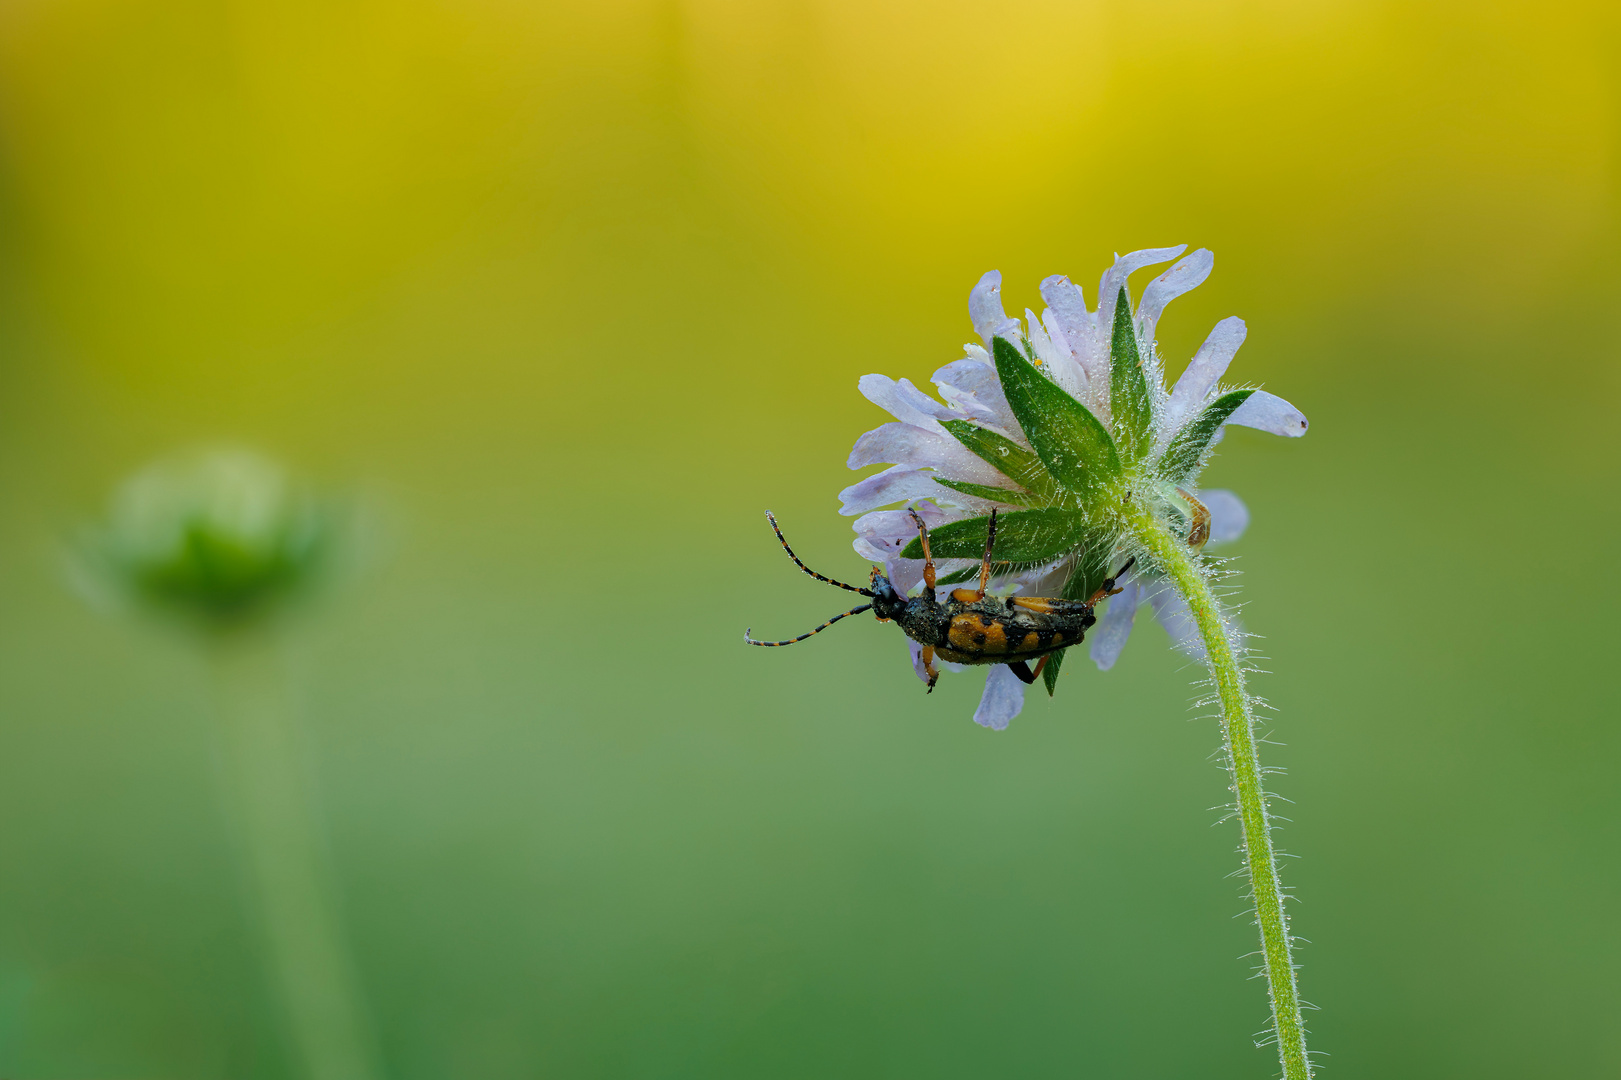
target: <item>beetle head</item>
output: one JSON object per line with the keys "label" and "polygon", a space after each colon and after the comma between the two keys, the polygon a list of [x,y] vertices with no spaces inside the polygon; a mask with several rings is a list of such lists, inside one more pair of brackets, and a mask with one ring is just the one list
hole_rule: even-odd
{"label": "beetle head", "polygon": [[890,581],[876,566],[871,573],[869,591],[873,599],[872,607],[876,617],[882,619],[895,619],[906,606],[907,599],[896,590]]}

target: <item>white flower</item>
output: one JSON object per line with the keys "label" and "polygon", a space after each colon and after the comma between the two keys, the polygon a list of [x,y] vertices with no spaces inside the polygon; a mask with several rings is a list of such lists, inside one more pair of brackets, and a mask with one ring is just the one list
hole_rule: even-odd
{"label": "white flower", "polygon": [[[921,585],[922,562],[900,554],[917,533],[904,507],[916,508],[931,529],[966,518],[1052,505],[1073,497],[1042,487],[1043,476],[1010,488],[1017,471],[998,466],[944,425],[964,421],[1004,437],[1025,450],[1034,449],[1009,402],[992,348],[998,337],[1014,344],[1052,381],[1099,420],[1123,450],[1113,473],[1123,478],[1081,509],[1098,521],[1108,519],[1113,499],[1133,496],[1174,502],[1178,488],[1196,496],[1210,512],[1210,542],[1235,540],[1247,525],[1248,511],[1231,492],[1194,490],[1197,474],[1225,424],[1239,424],[1286,436],[1304,435],[1308,421],[1293,405],[1260,389],[1235,395],[1218,385],[1247,332],[1240,318],[1219,322],[1174,385],[1167,391],[1153,334],[1166,303],[1206,280],[1214,258],[1205,248],[1186,255],[1146,286],[1126,326],[1134,332],[1147,386],[1137,383],[1138,427],[1115,422],[1116,305],[1131,272],[1182,256],[1186,245],[1139,251],[1117,258],[1101,277],[1097,308],[1088,308],[1081,289],[1064,276],[1048,277],[1039,287],[1047,306],[1039,318],[1027,308],[1023,322],[1004,313],[998,271],[986,273],[970,293],[969,312],[982,343],[965,345],[965,355],[933,374],[939,401],[910,383],[874,373],[859,380],[862,394],[896,418],[858,438],[847,463],[852,470],[883,463],[891,466],[842,490],[842,514],[857,515],[855,551],[878,564],[903,595]],[[1149,604],[1176,644],[1195,657],[1204,653],[1181,598],[1156,579],[1132,577],[1112,602],[1091,638],[1091,656],[1102,670],[1114,665],[1141,605]],[[975,722],[1002,729],[1022,709],[1024,686],[1006,665],[991,666]],[[998,576],[992,588],[1031,595],[1060,595],[1078,564],[1073,550],[1050,562]],[[942,582],[976,563],[968,559],[938,559]],[[910,642],[915,668],[923,678],[917,643]],[[953,585],[938,585],[942,600]]]}

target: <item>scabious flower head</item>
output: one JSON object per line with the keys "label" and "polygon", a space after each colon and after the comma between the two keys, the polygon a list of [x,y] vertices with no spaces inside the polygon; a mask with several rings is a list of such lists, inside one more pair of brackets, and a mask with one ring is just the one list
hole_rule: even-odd
{"label": "scabious flower head", "polygon": [[[1134,506],[1192,527],[1201,507],[1209,511],[1209,542],[1236,540],[1248,523],[1247,509],[1231,491],[1197,491],[1197,478],[1228,423],[1288,436],[1304,435],[1308,421],[1292,404],[1263,390],[1219,385],[1247,330],[1238,317],[1220,321],[1172,387],[1167,390],[1154,333],[1166,303],[1206,280],[1214,263],[1209,250],[1195,250],[1150,282],[1133,311],[1126,285],[1131,272],[1181,257],[1186,245],[1118,255],[1100,281],[1096,308],[1087,307],[1081,288],[1062,275],[1041,282],[1046,308],[1039,318],[1027,308],[1023,322],[1004,313],[998,271],[985,274],[969,295],[969,313],[982,343],[965,345],[965,356],[933,374],[938,400],[908,382],[873,373],[859,380],[862,394],[896,418],[860,437],[849,456],[848,467],[891,466],[841,491],[842,513],[857,516],[855,550],[879,564],[898,590],[911,593],[922,582],[922,552],[907,507],[917,510],[931,530],[941,596],[978,571],[989,511],[999,509],[994,586],[999,591],[1079,599],[1091,596],[1130,554],[1140,561],[1091,636],[1090,655],[1101,669],[1114,665],[1141,606],[1148,604],[1179,646],[1196,657],[1203,652],[1185,604],[1135,548],[1123,524]],[[1022,709],[1024,686],[1006,665],[991,666],[975,721],[1001,729]],[[1044,670],[1051,694],[1064,653],[1058,653]],[[909,642],[920,678],[924,677],[917,643]]]}
{"label": "scabious flower head", "polygon": [[336,521],[329,506],[292,482],[278,465],[257,454],[241,450],[212,450],[154,464],[131,477],[115,494],[103,523],[87,532],[75,552],[76,578],[99,597],[111,597],[182,615],[214,628],[238,624],[261,614],[306,587],[318,573],[330,551]]}

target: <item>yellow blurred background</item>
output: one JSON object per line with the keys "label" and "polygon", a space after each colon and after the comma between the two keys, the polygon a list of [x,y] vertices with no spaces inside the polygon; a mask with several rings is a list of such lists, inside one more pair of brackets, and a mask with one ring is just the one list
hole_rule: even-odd
{"label": "yellow blurred background", "polygon": [[1621,263],[1621,15],[1604,2],[958,2],[252,3],[199,0],[17,0],[0,10],[0,1065],[7,1076],[290,1076],[209,788],[206,703],[194,659],[172,639],[91,612],[63,585],[59,544],[134,467],[196,443],[244,442],[368,503],[380,523],[368,566],[301,627],[303,693],[356,960],[391,1077],[1266,1076],[1274,1060],[1248,1040],[1265,1020],[1232,855],[1213,724],[1188,720],[1192,670],[1146,629],[1107,676],[1081,663],[1000,736],[969,723],[977,680],[956,678],[925,699],[892,629],[861,620],[793,651],[744,650],[739,633],[797,634],[840,605],[790,570],[759,516],[769,506],[818,570],[861,574],[835,500],[853,439],[883,418],[854,388],[872,370],[922,381],[971,339],[966,293],[984,270],[1001,269],[1010,312],[1034,305],[1042,276],[1067,272],[1090,291],[1114,252],[1184,242],[1216,251],[1215,276],[1171,308],[1159,336],[1174,373],[1221,316],[1244,316],[1251,333],[1232,370],[1299,404],[1315,426],[1299,443],[1234,433],[1207,479],[1244,495],[1255,521],[1239,546],[1248,624],[1265,637],[1285,793],[1299,804],[1284,834],[1315,1040],[1334,1076],[1495,1078],[1616,1074],[1619,717],[1614,695]]}

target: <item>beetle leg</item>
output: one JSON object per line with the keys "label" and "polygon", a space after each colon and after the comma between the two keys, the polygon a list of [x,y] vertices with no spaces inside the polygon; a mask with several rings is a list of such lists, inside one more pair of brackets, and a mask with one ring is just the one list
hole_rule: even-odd
{"label": "beetle leg", "polygon": [[1033,670],[1022,660],[1007,665],[1020,680],[1027,685],[1033,684],[1040,675],[1050,658],[1051,654],[1047,654],[1042,656]]}
{"label": "beetle leg", "polygon": [[1193,521],[1187,541],[1188,545],[1196,549],[1202,548],[1209,539],[1210,533],[1210,513],[1205,505],[1184,489],[1177,487],[1177,493],[1189,504],[1193,511]]}
{"label": "beetle leg", "polygon": [[934,592],[936,585],[936,573],[932,558],[927,527],[920,515],[915,510],[909,508],[908,512],[918,527],[919,535],[925,563],[924,570],[924,580],[930,600],[934,600]]}
{"label": "beetle leg", "polygon": [[990,513],[988,522],[987,541],[982,562],[978,589],[971,602],[977,602],[984,599],[987,592],[991,571],[993,547],[996,528],[997,509],[993,508]]}
{"label": "beetle leg", "polygon": [[934,646],[924,646],[921,651],[921,656],[928,679],[926,693],[931,693],[939,677],[939,672],[934,663]]}

